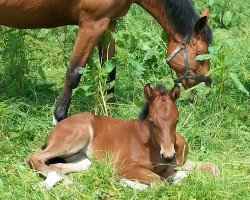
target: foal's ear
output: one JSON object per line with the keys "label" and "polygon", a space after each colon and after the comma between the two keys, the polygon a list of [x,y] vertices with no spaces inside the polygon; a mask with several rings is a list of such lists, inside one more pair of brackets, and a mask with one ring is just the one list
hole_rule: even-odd
{"label": "foal's ear", "polygon": [[206,16],[208,20],[210,11],[209,7],[208,7],[204,9],[202,13],[202,17],[205,16]]}
{"label": "foal's ear", "polygon": [[149,83],[145,85],[144,88],[144,95],[145,99],[149,100],[147,101],[152,101],[154,97],[154,91],[151,87]]}
{"label": "foal's ear", "polygon": [[195,33],[198,34],[204,29],[207,23],[208,16],[207,18],[207,16],[203,16],[196,22],[195,27]]}
{"label": "foal's ear", "polygon": [[180,86],[177,84],[176,83],[172,89],[171,89],[169,93],[170,97],[173,101],[177,101],[175,100],[180,97]]}

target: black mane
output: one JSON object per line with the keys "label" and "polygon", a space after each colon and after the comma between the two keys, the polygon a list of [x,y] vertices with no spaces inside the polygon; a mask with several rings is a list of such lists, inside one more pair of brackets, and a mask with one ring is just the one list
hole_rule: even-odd
{"label": "black mane", "polygon": [[[139,119],[143,120],[146,119],[147,115],[148,117],[149,106],[149,102],[147,101],[146,100],[143,106],[139,115]],[[155,92],[159,92],[161,96],[162,95],[166,95],[168,91],[167,90],[165,86],[158,84],[160,85],[157,85],[154,89]]]}
{"label": "black mane", "polygon": [[[195,25],[199,18],[200,17],[196,14],[194,9],[190,1],[191,0],[163,0],[165,7],[165,9],[177,31],[181,34],[182,37],[193,34],[194,29]],[[204,30],[204,35],[208,43],[211,43],[212,39],[212,35],[211,30],[207,25]]]}

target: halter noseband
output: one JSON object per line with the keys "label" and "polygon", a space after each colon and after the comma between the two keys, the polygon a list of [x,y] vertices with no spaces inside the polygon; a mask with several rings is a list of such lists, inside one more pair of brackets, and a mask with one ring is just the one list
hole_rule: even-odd
{"label": "halter noseband", "polygon": [[166,59],[167,64],[169,64],[169,63],[174,56],[182,50],[183,52],[184,61],[185,69],[185,75],[180,77],[176,79],[174,79],[173,72],[172,73],[172,68],[170,67],[171,74],[173,79],[174,83],[177,83],[175,84],[182,82],[184,80],[194,79],[194,80],[207,83],[210,84],[212,82],[210,78],[208,78],[191,74],[189,65],[188,60],[186,48],[186,46],[190,38],[190,37],[188,34],[184,39],[183,43],[170,54]]}

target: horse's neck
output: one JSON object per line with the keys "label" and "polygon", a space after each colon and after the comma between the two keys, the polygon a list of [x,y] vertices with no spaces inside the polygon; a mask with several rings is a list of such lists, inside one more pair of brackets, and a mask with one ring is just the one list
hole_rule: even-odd
{"label": "horse's neck", "polygon": [[161,25],[165,32],[168,37],[171,37],[171,35],[177,34],[174,27],[171,23],[171,21],[167,15],[166,10],[164,6],[163,0],[135,0],[135,3],[139,5],[151,15],[155,18],[157,22]]}

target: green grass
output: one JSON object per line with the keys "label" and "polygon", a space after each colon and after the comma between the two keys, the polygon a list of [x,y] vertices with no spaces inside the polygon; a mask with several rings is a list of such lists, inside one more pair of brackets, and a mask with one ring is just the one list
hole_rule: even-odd
{"label": "green grass", "polygon": [[[74,40],[76,27],[71,27],[38,31],[25,31],[25,35],[21,32],[4,28],[0,29],[0,34],[4,35],[0,40],[0,85],[0,199],[128,199],[233,199],[246,200],[250,198],[250,100],[245,93],[239,90],[240,84],[230,79],[230,73],[235,74],[244,88],[250,91],[249,38],[249,6],[247,2],[230,0],[213,3],[210,20],[214,37],[213,47],[220,49],[218,53],[213,52],[212,67],[210,71],[214,81],[212,88],[207,88],[201,84],[196,88],[197,93],[192,104],[188,100],[191,91],[182,90],[181,97],[177,103],[180,114],[180,120],[177,129],[189,143],[190,149],[189,159],[197,161],[210,161],[216,163],[221,171],[221,175],[215,178],[205,173],[193,172],[177,186],[172,186],[167,184],[155,185],[144,191],[137,191],[119,185],[119,177],[108,158],[101,161],[94,160],[90,169],[85,172],[68,175],[75,183],[68,186],[59,184],[50,191],[42,190],[35,186],[44,179],[34,171],[30,170],[24,162],[25,158],[42,146],[46,137],[52,127],[52,116],[53,110],[64,81],[64,74]],[[74,94],[70,110],[70,114],[86,111],[103,114],[106,106],[110,115],[121,118],[136,118],[143,103],[143,97],[142,88],[145,83],[165,83],[169,89],[172,85],[171,75],[164,62],[164,53],[165,45],[161,29],[152,18],[138,7],[133,6],[127,16],[120,21],[115,36],[118,45],[116,57],[108,62],[117,66],[118,76],[115,85],[116,102],[112,104],[104,104],[100,94],[100,90],[105,90],[106,69],[100,69],[96,53],[85,71],[86,74]],[[24,67],[28,68],[17,75],[22,82],[17,90],[13,70]],[[206,5],[205,1],[196,0],[195,5],[196,10],[200,12]],[[110,97],[105,96],[105,101]]]}

